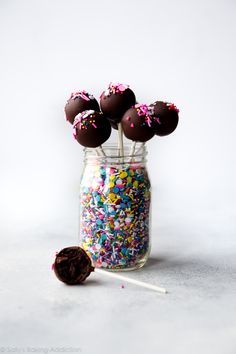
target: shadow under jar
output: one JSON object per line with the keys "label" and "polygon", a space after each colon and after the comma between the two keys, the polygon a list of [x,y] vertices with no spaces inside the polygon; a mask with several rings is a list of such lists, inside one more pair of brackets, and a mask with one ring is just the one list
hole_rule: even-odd
{"label": "shadow under jar", "polygon": [[84,248],[93,261],[93,265],[98,268],[105,268],[113,271],[117,270],[122,271],[138,269],[144,265],[148,258],[150,250],[150,183],[146,167],[146,157],[147,153],[146,148],[143,143],[137,143],[135,153],[130,157],[130,145],[124,147],[124,156],[120,156],[117,147],[110,145],[104,146],[103,150],[106,156],[100,156],[101,152],[97,149],[85,148],[84,167],[81,180],[80,189],[80,246]]}

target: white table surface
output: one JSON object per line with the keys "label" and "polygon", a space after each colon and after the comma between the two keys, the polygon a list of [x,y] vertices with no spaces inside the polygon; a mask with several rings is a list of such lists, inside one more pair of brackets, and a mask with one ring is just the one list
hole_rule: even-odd
{"label": "white table surface", "polygon": [[[232,0],[146,0],[94,1],[70,0],[6,1],[0,0],[0,90],[1,104],[0,139],[0,352],[40,353],[57,352],[80,352],[86,354],[236,354],[236,207],[235,102],[236,2]],[[144,268],[130,273],[131,277],[166,287],[170,293],[163,295],[128,284],[121,288],[121,282],[93,273],[83,286],[70,287],[58,282],[51,269],[55,251],[77,243],[77,200],[80,170],[82,163],[82,148],[73,140],[71,128],[65,121],[63,109],[70,92],[84,89],[94,94],[97,99],[110,81],[126,83],[134,89],[138,102],[151,103],[158,99],[174,102],[180,109],[180,121],[176,133],[163,139],[155,137],[148,143],[150,170],[154,188],[152,250],[150,260]]]}
{"label": "white table surface", "polygon": [[190,217],[184,218],[184,212],[179,211],[175,216],[166,210],[159,210],[159,221],[153,223],[153,242],[151,256],[146,266],[142,269],[127,273],[130,277],[166,287],[170,293],[164,295],[126,283],[121,288],[121,282],[93,273],[82,286],[67,286],[57,280],[50,268],[56,251],[66,246],[76,244],[76,238],[68,237],[67,229],[56,232],[41,230],[37,228],[20,232],[10,231],[2,236],[0,267],[1,285],[0,289],[1,305],[1,324],[0,340],[2,351],[33,352],[62,351],[89,353],[156,353],[160,352],[175,353],[197,353],[234,354],[236,350],[236,321],[235,316],[236,294],[236,279],[235,236],[227,215],[221,214],[217,218],[211,213],[199,215],[195,219]]}

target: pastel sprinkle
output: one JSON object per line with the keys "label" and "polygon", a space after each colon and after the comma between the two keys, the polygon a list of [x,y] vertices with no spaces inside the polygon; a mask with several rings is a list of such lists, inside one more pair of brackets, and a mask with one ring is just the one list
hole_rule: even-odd
{"label": "pastel sprinkle", "polygon": [[87,101],[91,100],[89,99],[94,99],[93,95],[90,94],[84,90],[83,91],[79,91],[71,94],[70,98],[68,99],[72,99],[76,100],[75,99],[80,97],[81,98]]}
{"label": "pastel sprinkle", "polygon": [[149,218],[150,196],[150,183],[147,176],[145,167],[125,165],[121,168],[95,165],[86,167],[82,178],[80,192],[81,207],[80,220],[81,245],[90,255],[95,267],[111,269],[118,269],[134,267],[146,256],[149,246]]}
{"label": "pastel sprinkle", "polygon": [[95,111],[93,110],[86,110],[76,116],[73,125],[73,134],[76,139],[76,129],[88,129],[89,125],[91,125],[95,128],[97,128],[97,126],[95,124],[94,115]]}
{"label": "pastel sprinkle", "polygon": [[116,84],[110,83],[108,87],[104,92],[104,96],[110,96],[112,94],[122,94],[125,90],[129,88],[129,86],[124,84],[118,83]]}
{"label": "pastel sprinkle", "polygon": [[124,171],[120,173],[119,176],[122,180],[124,178],[127,177],[127,172]]}

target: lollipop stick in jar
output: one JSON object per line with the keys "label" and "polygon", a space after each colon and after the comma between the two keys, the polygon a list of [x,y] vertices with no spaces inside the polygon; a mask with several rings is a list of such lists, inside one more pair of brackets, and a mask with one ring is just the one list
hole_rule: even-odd
{"label": "lollipop stick in jar", "polygon": [[136,145],[136,141],[134,141],[131,146],[130,152],[129,157],[130,155],[130,162],[132,162],[134,156],[133,156],[135,152]]}
{"label": "lollipop stick in jar", "polygon": [[141,143],[141,144],[137,151],[136,150],[136,154],[139,154],[141,152],[145,145],[145,142]]}
{"label": "lollipop stick in jar", "polygon": [[119,156],[122,156],[123,158],[124,154],[123,138],[123,132],[122,128],[121,123],[118,123],[118,142]]}
{"label": "lollipop stick in jar", "polygon": [[103,146],[99,146],[97,147],[97,151],[98,151],[100,156],[106,157],[106,155],[102,147]]}

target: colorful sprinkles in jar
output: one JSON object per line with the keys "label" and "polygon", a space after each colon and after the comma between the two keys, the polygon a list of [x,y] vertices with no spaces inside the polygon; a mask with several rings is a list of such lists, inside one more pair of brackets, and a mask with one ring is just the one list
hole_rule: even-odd
{"label": "colorful sprinkles in jar", "polygon": [[111,269],[127,269],[137,267],[137,265],[147,254],[149,247],[149,218],[150,196],[150,182],[145,168],[140,166],[130,165],[119,167],[96,165],[92,166],[88,165],[85,170],[81,183],[80,195],[81,205],[80,225],[81,239],[81,245],[86,251],[92,259],[95,267]]}

